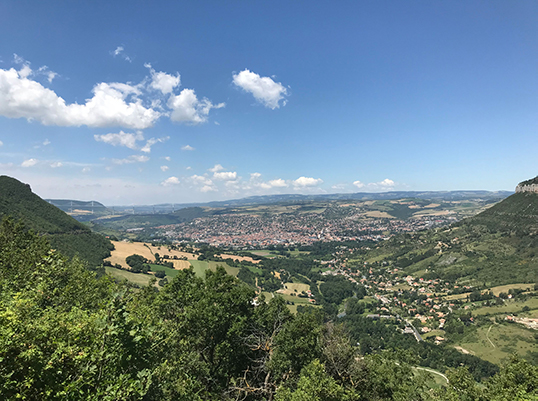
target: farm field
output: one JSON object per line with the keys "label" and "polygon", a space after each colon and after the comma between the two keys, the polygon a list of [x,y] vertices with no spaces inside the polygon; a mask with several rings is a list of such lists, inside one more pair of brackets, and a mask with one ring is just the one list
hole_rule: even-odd
{"label": "farm field", "polygon": [[271,256],[271,255],[270,251],[266,250],[256,250],[252,251],[249,251],[253,254],[260,256],[265,256],[263,257]]}
{"label": "farm field", "polygon": [[510,289],[521,289],[525,290],[533,288],[533,284],[525,283],[518,283],[516,284],[510,284],[501,286],[493,287],[491,289],[495,296],[498,296],[501,292],[508,293]]}
{"label": "farm field", "polygon": [[[126,263],[125,258],[131,255],[137,254],[142,256],[151,261],[155,259],[154,254],[158,252],[161,256],[165,255],[181,257],[186,257],[189,259],[195,259],[198,257],[193,254],[171,250],[170,251],[164,247],[157,247],[147,243],[135,242],[113,241],[112,242],[115,247],[115,250],[111,252],[111,256],[105,260],[110,261],[113,265],[117,263],[118,264],[125,268],[129,267]],[[175,269],[180,269],[189,268],[190,266],[189,261],[168,259],[168,261],[173,261]]]}
{"label": "farm field", "polygon": [[528,306],[530,310],[534,310],[538,309],[538,298],[532,298],[525,301],[514,301],[508,300],[504,305],[500,306],[482,307],[473,311],[473,315],[487,315],[515,313],[521,312],[524,307]]}
{"label": "farm field", "polygon": [[509,360],[510,356],[515,353],[525,358],[531,359],[528,354],[538,352],[538,345],[534,336],[535,331],[527,329],[520,325],[512,323],[505,323],[501,324],[494,324],[480,327],[474,332],[470,333],[463,338],[457,345],[467,350],[472,354],[496,364],[501,364]]}
{"label": "farm field", "polygon": [[141,286],[147,286],[150,280],[155,277],[151,274],[132,273],[128,271],[117,269],[109,266],[105,266],[106,273],[117,279],[122,280],[126,279],[128,281]]}
{"label": "farm field", "polygon": [[299,294],[303,291],[306,291],[305,292],[311,288],[308,284],[298,283],[291,283],[289,282],[284,284],[284,289],[280,289],[276,293],[289,295],[294,294]]}
{"label": "farm field", "polygon": [[261,261],[260,260],[256,260],[248,256],[241,256],[224,254],[220,254],[219,257],[221,257],[223,259],[227,259],[243,261],[247,261],[257,264]]}
{"label": "farm field", "polygon": [[209,269],[210,270],[215,271],[217,266],[223,266],[228,274],[235,276],[237,276],[239,269],[235,267],[232,267],[222,262],[211,261],[189,260],[189,262],[193,267],[195,272],[198,277],[205,277],[205,271]]}
{"label": "farm field", "polygon": [[150,264],[150,268],[152,272],[160,271],[164,271],[166,275],[169,279],[174,278],[179,272],[179,270],[160,265]]}

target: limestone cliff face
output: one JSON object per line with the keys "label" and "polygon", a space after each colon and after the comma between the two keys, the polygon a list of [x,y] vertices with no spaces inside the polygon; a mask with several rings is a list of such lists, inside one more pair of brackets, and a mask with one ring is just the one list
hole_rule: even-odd
{"label": "limestone cliff face", "polygon": [[528,185],[518,185],[515,190],[516,193],[527,192],[531,192],[538,193],[538,184],[532,184]]}
{"label": "limestone cliff face", "polygon": [[527,192],[529,192],[538,193],[538,176],[534,178],[526,181],[524,181],[518,184],[515,190],[516,193]]}

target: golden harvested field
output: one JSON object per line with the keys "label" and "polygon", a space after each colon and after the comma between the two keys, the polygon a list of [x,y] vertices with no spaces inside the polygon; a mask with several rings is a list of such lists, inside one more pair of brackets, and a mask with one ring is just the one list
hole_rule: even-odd
{"label": "golden harvested field", "polygon": [[433,203],[429,204],[423,207],[426,208],[435,208],[440,206],[441,205],[436,203]]}
{"label": "golden harvested field", "polygon": [[306,284],[302,283],[285,283],[284,286],[286,288],[276,291],[279,293],[288,295],[301,293],[303,291],[307,292],[306,291],[310,289],[310,286]]}
{"label": "golden harvested field", "polygon": [[225,254],[221,254],[220,257],[224,259],[229,259],[243,261],[248,261],[256,264],[260,262],[260,260],[254,260],[253,258],[246,256],[229,255]]}
{"label": "golden harvested field", "polygon": [[443,210],[439,211],[431,210],[422,210],[413,214],[413,217],[432,216],[441,216],[453,214],[456,212],[449,210]]}
{"label": "golden harvested field", "polygon": [[501,292],[508,293],[510,289],[521,289],[525,290],[529,287],[532,291],[534,285],[529,283],[518,283],[516,284],[512,284],[494,287],[492,288],[491,289],[495,296],[498,296]]}
{"label": "golden harvested field", "polygon": [[365,216],[370,217],[381,218],[385,218],[394,219],[395,217],[385,212],[379,211],[369,211],[365,213]]}
{"label": "golden harvested field", "polygon": [[[168,251],[167,247],[156,247],[151,244],[147,244],[138,242],[134,242],[112,241],[115,247],[115,250],[111,252],[111,256],[107,258],[113,265],[117,263],[125,268],[129,268],[125,261],[125,258],[133,254],[138,254],[152,261],[154,260],[154,254],[158,252],[161,256],[165,255],[182,257],[186,257],[189,259],[195,259],[198,257],[192,254],[173,250]],[[168,259],[167,261],[172,261],[175,269],[182,269],[189,268],[190,264],[188,261]]]}
{"label": "golden harvested field", "polygon": [[444,297],[445,300],[450,300],[463,299],[468,298],[466,297],[470,295],[470,293],[464,293],[460,294],[456,294],[450,295]]}

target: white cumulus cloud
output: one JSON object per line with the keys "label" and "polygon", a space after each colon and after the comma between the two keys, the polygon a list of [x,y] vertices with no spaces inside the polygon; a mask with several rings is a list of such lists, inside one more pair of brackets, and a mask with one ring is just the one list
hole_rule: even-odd
{"label": "white cumulus cloud", "polygon": [[151,89],[157,90],[166,95],[172,93],[174,89],[180,85],[180,76],[177,72],[175,76],[164,72],[157,72],[152,68],[150,64],[144,64],[150,71],[151,77],[152,79],[149,85]]}
{"label": "white cumulus cloud", "polygon": [[[273,109],[280,107],[280,102],[288,93],[286,88],[280,83],[276,82],[271,77],[263,77],[247,69],[245,70],[233,75],[233,83],[247,92],[252,94],[258,102],[264,105],[265,107]],[[282,103],[283,107],[286,103],[285,100]]]}
{"label": "white cumulus cloud", "polygon": [[58,168],[63,166],[63,163],[58,161],[56,162],[54,162],[50,164],[50,167],[53,168]]}
{"label": "white cumulus cloud", "polygon": [[368,183],[366,184],[360,181],[355,181],[354,180],[353,185],[360,189],[362,189],[368,191],[384,191],[392,189],[396,184],[393,180],[387,178],[379,182],[374,182]]}
{"label": "white cumulus cloud", "polygon": [[194,151],[195,149],[195,148],[189,145],[184,145],[186,146],[182,146],[181,149],[181,150],[186,151]]}
{"label": "white cumulus cloud", "polygon": [[173,176],[168,178],[161,183],[161,185],[165,186],[169,186],[176,185],[180,184],[180,180],[177,177]]}
{"label": "white cumulus cloud", "polygon": [[267,184],[272,188],[275,187],[275,188],[282,187],[287,187],[288,185],[285,180],[278,178],[280,179],[277,179],[271,180],[266,183]]}
{"label": "white cumulus cloud", "polygon": [[302,176],[295,180],[293,182],[294,187],[302,188],[307,187],[311,187],[316,186],[324,182],[323,181],[323,180],[318,178],[318,179],[310,177],[306,177]]}
{"label": "white cumulus cloud", "polygon": [[189,178],[196,183],[200,184],[209,185],[213,185],[213,184],[212,180],[207,177],[198,175],[194,175]]}
{"label": "white cumulus cloud", "polygon": [[237,177],[237,173],[235,172],[216,172],[213,174],[213,178],[217,180],[225,180],[223,181],[235,180]]}
{"label": "white cumulus cloud", "polygon": [[167,104],[171,110],[170,119],[175,122],[181,122],[195,124],[206,122],[211,109],[215,108],[216,109],[225,107],[225,103],[221,103],[214,105],[212,102],[205,98],[199,101],[193,89],[183,89],[179,95],[171,95]]}
{"label": "white cumulus cloud", "polygon": [[220,171],[224,170],[224,167],[222,165],[218,164],[215,165],[215,166],[207,170],[214,173]]}
{"label": "white cumulus cloud", "polygon": [[152,126],[161,114],[157,111],[143,106],[141,100],[137,97],[140,93],[136,87],[121,83],[100,83],[94,86],[92,98],[86,100],[85,104],[68,104],[53,91],[43,86],[38,82],[28,78],[32,71],[27,64],[18,71],[13,68],[8,70],[0,69],[0,115],[10,118],[25,118],[29,120],[35,120],[45,125],[102,127],[113,126],[119,126],[137,129],[143,129]]}
{"label": "white cumulus cloud", "polygon": [[139,131],[135,133],[126,133],[122,131],[118,133],[112,133],[101,135],[94,135],[94,140],[102,142],[115,146],[123,146],[127,147],[131,149],[137,149],[137,141],[144,139],[143,133]]}
{"label": "white cumulus cloud", "polygon": [[38,162],[38,160],[33,158],[25,160],[24,160],[21,165],[21,166],[26,168],[29,167],[35,166]]}
{"label": "white cumulus cloud", "polygon": [[1,140],[0,143],[0,147],[3,146],[3,142]]}
{"label": "white cumulus cloud", "polygon": [[[193,89],[184,89],[178,94],[173,92],[179,87],[181,82],[179,74],[174,75],[163,72],[156,72],[148,63],[151,75],[138,84],[114,82],[109,83],[103,82],[95,84],[92,90],[92,96],[81,103],[68,103],[54,91],[44,86],[34,78],[40,75],[45,75],[50,84],[57,75],[44,66],[35,71],[30,67],[30,63],[15,54],[16,68],[0,69],[0,116],[11,118],[23,118],[46,125],[64,126],[113,127],[142,130],[153,126],[157,120],[164,116],[175,122],[191,124],[197,124],[206,122],[212,109],[225,107],[224,103],[214,104],[206,98],[199,99]],[[123,46],[110,53],[125,58]]]}
{"label": "white cumulus cloud", "polygon": [[208,192],[217,192],[217,190],[216,188],[212,186],[206,185],[201,188],[200,191],[205,193]]}
{"label": "white cumulus cloud", "polygon": [[164,165],[159,168],[164,172],[168,170],[169,168],[168,166]]}
{"label": "white cumulus cloud", "polygon": [[376,184],[383,187],[391,187],[395,185],[395,183],[394,181],[387,178],[387,179],[384,180]]}

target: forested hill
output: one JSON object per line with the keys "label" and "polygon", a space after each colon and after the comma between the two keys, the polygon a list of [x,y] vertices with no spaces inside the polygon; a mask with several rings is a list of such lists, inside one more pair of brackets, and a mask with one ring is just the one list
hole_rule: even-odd
{"label": "forested hill", "polygon": [[476,285],[499,285],[522,282],[533,283],[537,282],[538,261],[538,194],[529,192],[514,194],[478,215],[458,222],[449,227],[396,236],[373,250],[365,257],[365,261],[373,260],[381,264],[389,264],[405,270],[409,274],[416,274],[432,279],[438,278]]}
{"label": "forested hill", "polygon": [[56,207],[48,203],[32,192],[30,186],[8,176],[0,176],[0,216],[10,216],[23,222],[28,227],[41,234],[46,234],[53,248],[58,250],[65,255],[71,257],[77,254],[92,266],[99,265],[104,257],[108,257],[112,244],[102,236],[94,233],[88,228]]}
{"label": "forested hill", "polygon": [[512,233],[516,235],[535,235],[538,231],[538,194],[533,192],[521,192],[512,195],[492,207],[472,218],[461,223],[464,225],[476,226],[481,225],[498,232],[503,233]]}

